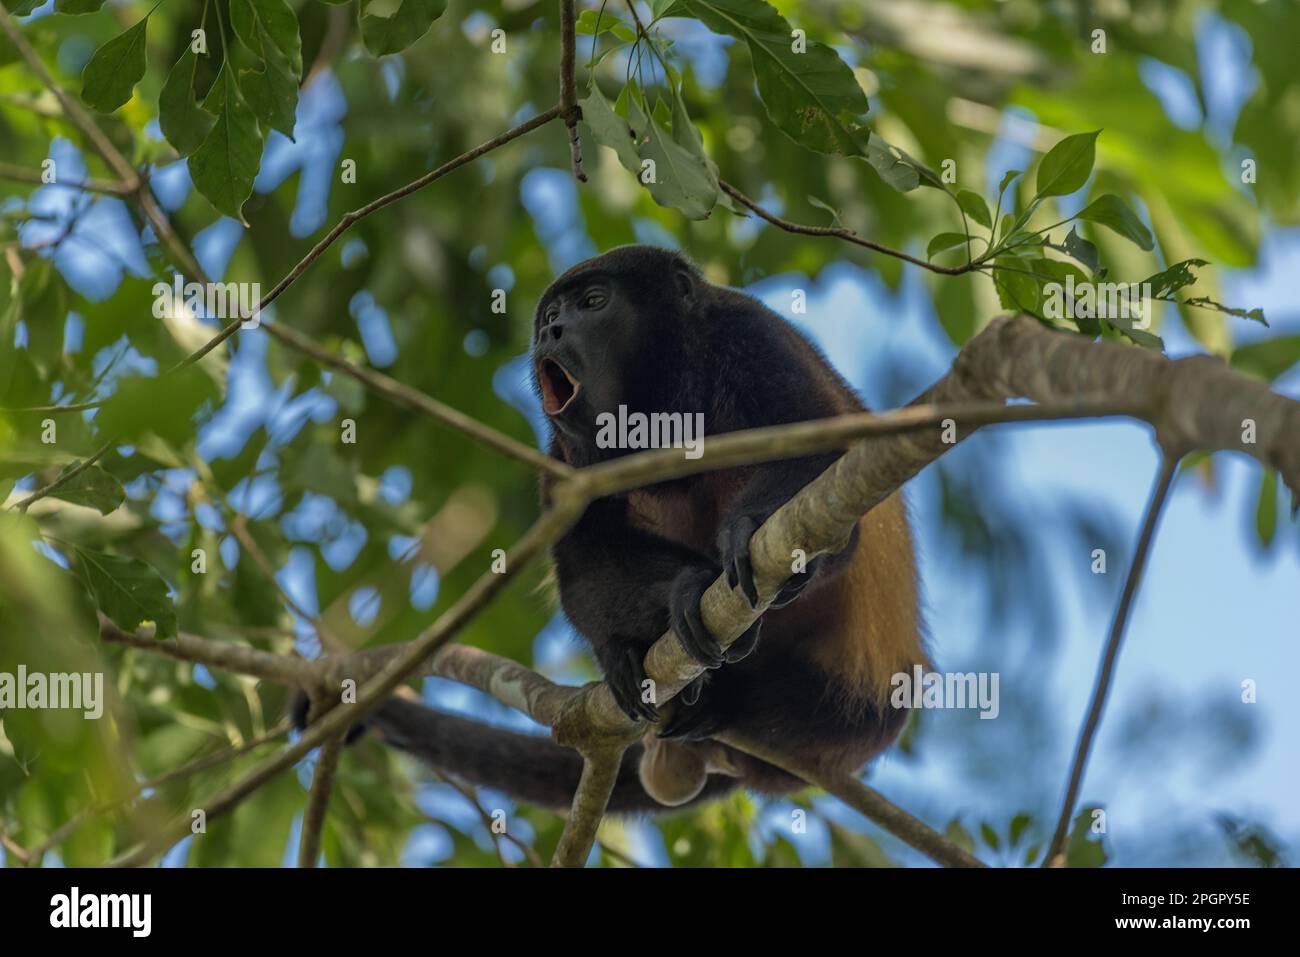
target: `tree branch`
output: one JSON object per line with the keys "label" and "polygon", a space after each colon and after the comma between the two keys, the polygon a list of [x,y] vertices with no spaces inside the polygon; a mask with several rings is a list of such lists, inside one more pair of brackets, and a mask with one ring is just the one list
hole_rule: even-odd
{"label": "tree branch", "polygon": [[1084,771],[1109,689],[1117,657],[1162,511],[1177,470],[1178,458],[1165,453],[1151,494],[1136,549],[1114,617],[1107,643],[1102,656],[1088,712],[1081,727],[1070,775],[1053,837],[1043,861],[1043,867],[1065,866],[1065,847],[1070,823],[1081,786]]}
{"label": "tree branch", "polygon": [[728,195],[751,210],[762,219],[787,232],[804,235],[839,238],[853,244],[912,264],[935,273],[947,275],[957,275],[977,271],[982,265],[978,260],[954,267],[940,266],[883,245],[862,237],[852,230],[845,227],[825,227],[805,225],[786,220],[771,213],[731,184],[719,179],[719,186]]}
{"label": "tree branch", "polygon": [[599,749],[583,755],[584,761],[580,780],[575,793],[572,807],[551,863],[552,867],[581,867],[585,864],[595,840],[596,833],[602,820],[619,771],[625,745]]}
{"label": "tree branch", "polygon": [[570,146],[571,164],[575,178],[580,182],[587,182],[588,178],[583,168],[580,137],[577,124],[581,117],[581,110],[576,104],[575,81],[576,58],[575,13],[573,0],[560,0],[560,23],[562,48],[560,70],[560,109],[568,134]]}
{"label": "tree branch", "polygon": [[54,185],[122,197],[129,197],[133,191],[128,185],[115,181],[89,178],[79,181],[63,181],[47,182],[43,177],[43,173],[13,164],[0,163],[0,178],[38,185]]}
{"label": "tree branch", "polygon": [[320,750],[315,766],[312,785],[303,819],[298,860],[298,868],[314,868],[320,855],[321,839],[331,794],[345,739],[345,735],[338,735],[325,741]]}
{"label": "tree branch", "polygon": [[34,492],[29,496],[13,506],[17,511],[24,512],[34,503],[57,491],[73,479],[91,467],[111,449],[114,443],[111,441],[104,444],[90,456],[48,484]]}

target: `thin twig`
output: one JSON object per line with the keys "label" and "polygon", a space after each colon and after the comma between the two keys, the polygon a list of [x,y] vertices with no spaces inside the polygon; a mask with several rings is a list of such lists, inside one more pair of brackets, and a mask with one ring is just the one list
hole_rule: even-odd
{"label": "thin twig", "polygon": [[560,22],[562,47],[560,69],[560,109],[568,134],[570,146],[571,164],[575,178],[580,182],[587,182],[588,178],[583,167],[580,138],[577,124],[582,114],[576,102],[575,81],[576,59],[576,24],[573,0],[560,0]]}
{"label": "thin twig", "polygon": [[88,469],[113,447],[114,442],[110,441],[102,446],[89,457],[45,486],[37,490],[25,499],[15,504],[14,508],[24,512],[35,502],[57,491],[73,479]]}
{"label": "thin twig", "polygon": [[[561,108],[557,105],[449,161],[405,185],[345,214],[312,248],[261,300],[258,307],[259,311],[265,309],[295,281],[345,232],[355,223],[413,193],[453,171],[533,130],[545,125],[561,115]],[[203,346],[178,364],[177,368],[182,368],[196,362],[239,329],[244,320],[236,318]]]}
{"label": "thin twig", "polygon": [[724,180],[719,180],[719,187],[734,199],[751,210],[762,219],[787,232],[804,235],[838,238],[870,250],[905,261],[932,272],[947,275],[958,275],[976,271],[981,265],[980,259],[953,267],[936,265],[903,252],[865,238],[848,228],[812,226],[793,222],[779,217],[763,208],[758,203]]}
{"label": "thin twig", "polygon": [[174,781],[184,778],[235,759],[261,746],[284,736],[291,729],[291,723],[286,719],[262,735],[242,744],[204,756],[135,786],[129,795],[117,801],[83,807],[38,845],[31,849],[30,867],[38,864],[46,853],[65,842],[85,819],[93,815],[107,812],[130,803],[148,790],[154,790]]}
{"label": "thin twig", "polygon": [[[355,704],[335,707],[306,729],[297,742],[260,765],[202,805],[209,822],[234,810],[241,802],[329,738],[341,734],[380,705],[407,676],[417,671],[429,657],[478,615],[503,587],[567,529],[576,516],[572,503],[563,508],[543,514],[507,553],[505,572],[486,572],[446,611],[414,641],[407,643],[384,669],[359,689]],[[187,815],[165,825],[147,840],[110,861],[108,866],[140,866],[152,860],[190,832]]]}
{"label": "thin twig", "polygon": [[887,831],[940,864],[949,867],[984,868],[983,863],[917,818],[891,802],[877,791],[848,774],[824,774],[817,768],[803,763],[798,756],[779,754],[733,735],[723,734],[715,739],[783,769],[810,784],[821,788],[855,809]]}
{"label": "thin twig", "polygon": [[123,197],[131,195],[133,191],[128,185],[115,181],[90,178],[78,181],[57,180],[47,183],[42,172],[7,163],[0,163],[0,178],[39,185],[54,185]]}
{"label": "thin twig", "polygon": [[1179,456],[1166,453],[1162,455],[1160,467],[1148,505],[1136,549],[1114,617],[1107,642],[1101,659],[1089,709],[1081,728],[1069,779],[1053,837],[1043,861],[1045,867],[1064,866],[1066,841],[1074,807],[1077,800],[1090,750],[1102,713],[1120,647],[1158,523],[1177,469]]}
{"label": "thin twig", "polygon": [[299,868],[314,868],[320,855],[322,835],[334,782],[344,744],[344,735],[338,735],[325,741],[320,750],[313,773],[313,781],[303,819],[298,860]]}

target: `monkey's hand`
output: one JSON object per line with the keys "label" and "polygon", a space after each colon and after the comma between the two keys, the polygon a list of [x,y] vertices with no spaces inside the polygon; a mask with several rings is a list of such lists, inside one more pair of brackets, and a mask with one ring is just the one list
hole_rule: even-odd
{"label": "monkey's hand", "polygon": [[634,721],[642,719],[652,722],[658,720],[658,709],[646,689],[647,677],[644,670],[644,650],[634,642],[614,640],[598,648],[598,656],[605,679],[619,708]]}
{"label": "monkey's hand", "polygon": [[738,661],[749,655],[757,645],[761,621],[756,621],[724,651],[717,640],[704,624],[700,607],[700,598],[716,577],[716,573],[708,567],[684,568],[676,577],[671,587],[669,608],[670,624],[686,651],[702,665],[711,669],[719,667],[725,662],[729,663]]}
{"label": "monkey's hand", "polygon": [[[743,513],[723,524],[718,537],[718,548],[728,584],[734,590],[738,585],[752,608],[758,605],[758,596],[750,554],[750,539],[765,519],[760,513]],[[810,560],[802,572],[793,572],[768,607],[778,609],[791,604],[813,580],[826,556],[822,555]]]}

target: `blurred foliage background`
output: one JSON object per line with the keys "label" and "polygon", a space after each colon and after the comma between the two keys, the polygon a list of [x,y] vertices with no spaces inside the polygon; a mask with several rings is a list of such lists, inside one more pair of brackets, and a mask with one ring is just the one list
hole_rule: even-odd
{"label": "blurred foliage background", "polygon": [[[0,671],[105,671],[111,700],[103,721],[14,708],[0,716],[0,829],[30,847],[78,817],[46,863],[97,864],[249,768],[255,753],[133,797],[135,784],[265,733],[283,715],[284,689],[97,643],[94,607],[276,651],[320,652],[312,628],[280,591],[356,646],[406,640],[430,622],[524,530],[537,512],[534,476],[449,429],[400,409],[250,329],[201,361],[195,375],[161,387],[157,377],[216,331],[217,320],[183,314],[155,319],[152,283],[172,280],[173,264],[129,199],[65,184],[116,177],[6,37],[0,42],[0,498]],[[555,1],[347,3],[289,0],[301,48],[285,40],[286,21],[249,21],[250,0],[3,1],[59,85],[93,106],[102,132],[148,179],[178,232],[213,279],[273,286],[341,216],[557,102],[560,41]],[[1300,75],[1293,63],[1300,7],[1289,1],[782,0],[774,5],[812,41],[830,46],[870,106],[865,127],[932,171],[954,162],[955,184],[994,204],[1008,169],[1031,170],[1062,136],[1102,129],[1084,187],[1044,201],[1038,223],[1067,219],[1107,192],[1122,198],[1154,239],[1149,251],[1094,223],[1081,228],[1116,278],[1136,280],[1193,257],[1210,261],[1188,293],[1251,308],[1223,292],[1225,277],[1257,269],[1270,236],[1294,258],[1300,199]],[[938,276],[833,240],[787,234],[720,205],[704,220],[656,202],[584,124],[585,186],[573,182],[564,127],[553,122],[357,224],[263,315],[533,445],[542,426],[525,367],[533,302],[558,271],[611,246],[640,240],[683,248],[715,282],[750,287],[788,314],[791,286],[816,287],[803,323],[876,408],[902,404],[941,373],[957,348],[1005,306],[986,275]],[[955,633],[978,642],[1017,701],[995,723],[926,714],[888,763],[918,812],[995,863],[1032,863],[1050,825],[1077,714],[1035,678],[1065,659],[1065,620],[1086,618],[1059,594],[1062,544],[1086,555],[1099,545],[1122,570],[1132,523],[1091,489],[1034,499],[1019,494],[1010,437],[995,434],[962,446],[913,493],[929,564],[933,639],[942,661],[970,661]],[[749,47],[684,14],[655,24],[667,66],[636,62],[618,31],[579,37],[578,95],[587,96],[589,60],[610,103],[638,70],[643,89],[676,90],[718,175],[789,220],[839,225],[923,259],[932,236],[963,229],[960,210],[942,188],[895,189],[863,158],[805,148],[772,119]],[[607,823],[594,859],[696,865],[915,864],[899,843],[822,799],[767,802],[744,797],[661,822]],[[497,846],[472,801],[369,741],[348,751],[324,837],[328,863],[492,865],[525,858],[509,841]],[[1212,768],[1249,754],[1266,731],[1235,702],[1236,676],[1207,696],[1151,695],[1136,712],[1113,708],[1129,761],[1181,747]],[[458,638],[574,682],[595,677],[593,665],[542,592],[540,566],[507,591]],[[1170,349],[1215,351],[1294,394],[1300,327],[1290,301],[1266,311],[1273,326],[1181,305],[1158,314],[1156,328]],[[1158,834],[1139,826],[1118,859],[1125,863],[1279,863],[1300,822],[1265,807]],[[170,854],[168,863],[280,865],[295,843],[310,762]],[[1238,541],[1292,569],[1300,542],[1269,476],[1254,472]],[[511,833],[546,857],[559,837],[560,818],[483,794],[482,808],[510,807]],[[79,486],[18,513],[11,506],[111,437],[120,439]],[[515,727],[528,723],[468,690],[427,681],[426,699]],[[1080,823],[1071,862],[1099,865],[1117,852]],[[42,441],[48,414],[17,409],[104,400],[104,408],[56,415],[57,441]],[[1118,590],[1116,574],[1080,586],[1103,618]],[[271,581],[231,531],[237,515],[277,574]],[[1188,467],[1201,489],[1214,489],[1223,463],[1206,457]],[[1278,618],[1246,619],[1241,628],[1274,649]],[[1078,696],[1090,686],[1092,644],[1066,680]],[[1031,174],[1012,182],[1006,203],[1024,209],[1036,188]],[[640,4],[642,22],[709,4]],[[206,25],[211,53],[186,59],[194,28]],[[1147,480],[1138,468],[1124,498],[1140,504]],[[356,421],[356,443],[340,442],[342,420]],[[793,810],[808,813],[807,833],[790,829]],[[506,313],[492,311],[493,290],[506,291]],[[58,180],[38,181],[50,159]]]}

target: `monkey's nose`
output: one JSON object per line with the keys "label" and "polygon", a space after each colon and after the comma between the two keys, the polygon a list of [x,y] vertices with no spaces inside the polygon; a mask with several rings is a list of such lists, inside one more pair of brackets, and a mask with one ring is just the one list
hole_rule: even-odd
{"label": "monkey's nose", "polygon": [[552,341],[558,341],[562,338],[564,327],[564,323],[560,320],[556,320],[548,325],[546,328],[550,335]]}

